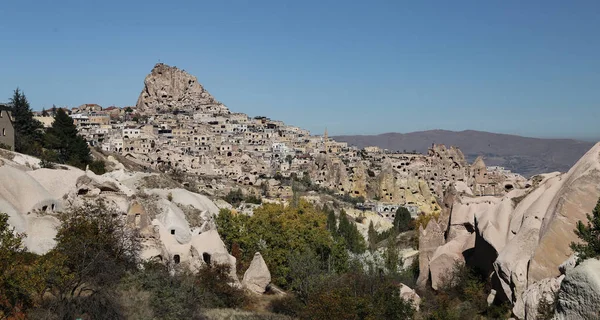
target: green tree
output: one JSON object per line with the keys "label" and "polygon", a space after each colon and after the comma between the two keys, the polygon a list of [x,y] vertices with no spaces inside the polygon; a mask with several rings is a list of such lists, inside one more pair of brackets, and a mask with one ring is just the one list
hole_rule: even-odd
{"label": "green tree", "polygon": [[25,286],[26,280],[26,273],[23,264],[23,254],[25,249],[22,242],[25,235],[16,232],[8,223],[8,215],[0,212],[0,318],[4,319],[18,314],[25,308],[31,304],[31,299]]}
{"label": "green tree", "polygon": [[327,214],[327,227],[331,234],[334,235],[337,233],[337,221],[334,210],[327,207],[325,207],[324,210]]}
{"label": "green tree", "polygon": [[347,247],[351,252],[360,254],[366,250],[366,244],[364,239],[358,230],[355,224],[350,221],[347,216],[345,211],[341,210],[339,217],[339,221],[338,230],[337,234],[345,240]]}
{"label": "green tree", "polygon": [[15,151],[36,156],[40,156],[42,152],[43,136],[43,127],[41,123],[33,118],[33,112],[25,95],[18,87],[14,92],[13,96],[10,101],[13,108],[13,124],[15,131]]}
{"label": "green tree", "polygon": [[240,189],[233,189],[225,196],[224,200],[229,203],[233,206],[235,207],[239,206],[244,199],[244,195]]}
{"label": "green tree", "polygon": [[301,199],[297,207],[285,206],[277,204],[265,204],[254,210],[254,214],[250,217],[240,214],[235,215],[227,210],[222,210],[217,218],[217,226],[220,234],[227,247],[231,248],[233,243],[239,244],[243,260],[247,263],[252,259],[255,252],[261,252],[272,275],[273,283],[287,288],[290,284],[289,252],[309,250],[322,262],[327,260],[332,250],[332,238],[326,227],[326,216],[323,212],[316,209],[309,203]]}
{"label": "green tree", "polygon": [[369,246],[370,250],[375,250],[378,240],[378,233],[375,229],[374,226],[373,221],[370,221],[368,229],[368,236]]}
{"label": "green tree", "polygon": [[589,214],[586,215],[588,220],[587,224],[584,224],[583,221],[578,221],[576,228],[574,231],[577,236],[582,240],[582,243],[576,243],[574,242],[570,244],[571,249],[577,254],[578,263],[586,259],[600,257],[600,199],[599,199],[591,215]]}
{"label": "green tree", "polygon": [[56,162],[69,164],[83,169],[87,165],[92,162],[89,148],[84,138],[79,135],[76,127],[71,117],[67,115],[63,109],[57,109],[53,124],[46,134],[46,147],[55,151],[56,153]]}
{"label": "green tree", "polygon": [[395,236],[391,236],[387,241],[387,246],[386,250],[384,254],[384,262],[386,268],[390,274],[397,274],[399,270],[398,271],[398,267],[402,261],[396,242]]}
{"label": "green tree", "polygon": [[56,246],[51,253],[64,258],[62,266],[67,275],[62,277],[51,283],[56,297],[63,301],[81,297],[89,297],[106,290],[112,290],[128,270],[136,270],[140,245],[136,234],[128,228],[120,218],[122,214],[102,201],[94,203],[86,203],[80,207],[74,207],[59,215],[61,223],[56,236]]}
{"label": "green tree", "polygon": [[413,229],[412,218],[410,213],[407,208],[403,207],[399,207],[396,212],[393,223],[395,228],[398,232],[404,232]]}
{"label": "green tree", "polygon": [[96,174],[101,175],[105,173],[106,173],[106,169],[105,162],[101,160],[96,160],[92,162],[91,162],[88,168]]}

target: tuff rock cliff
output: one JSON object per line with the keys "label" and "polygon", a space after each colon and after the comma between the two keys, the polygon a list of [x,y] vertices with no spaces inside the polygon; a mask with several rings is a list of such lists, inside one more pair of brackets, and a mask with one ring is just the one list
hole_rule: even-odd
{"label": "tuff rock cliff", "polygon": [[155,65],[150,74],[146,76],[144,83],[144,87],[139,97],[136,105],[139,112],[144,113],[149,113],[172,112],[176,110],[197,111],[201,111],[204,113],[225,114],[229,114],[228,108],[223,104],[218,101],[198,82],[197,78],[184,71],[174,67],[160,63]]}
{"label": "tuff rock cliff", "polygon": [[549,292],[553,288],[559,287],[563,277],[558,267],[573,255],[568,244],[579,240],[573,231],[578,220],[587,221],[586,214],[591,212],[600,196],[600,142],[587,153],[566,173],[553,173],[536,176],[529,180],[523,189],[515,189],[500,197],[492,196],[474,197],[466,193],[453,197],[446,205],[448,213],[441,215],[439,220],[430,222],[426,228],[420,230],[421,254],[420,264],[421,274],[420,285],[426,285],[428,279],[436,290],[443,279],[443,275],[450,271],[455,262],[465,263],[485,271],[491,277],[496,301],[508,301],[513,304],[513,314],[520,319],[531,313],[526,309],[536,297]]}

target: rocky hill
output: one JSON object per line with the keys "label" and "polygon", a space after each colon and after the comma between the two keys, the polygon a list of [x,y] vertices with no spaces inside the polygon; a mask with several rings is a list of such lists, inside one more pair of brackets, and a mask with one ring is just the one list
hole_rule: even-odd
{"label": "rocky hill", "polygon": [[471,162],[479,156],[483,156],[487,165],[494,166],[501,166],[526,176],[555,171],[566,172],[582,156],[592,147],[593,143],[567,139],[547,139],[533,138],[511,135],[468,130],[459,132],[442,130],[431,130],[404,134],[400,133],[388,133],[377,135],[366,135],[340,136],[332,137],[337,141],[343,141],[361,148],[367,146],[375,146],[394,151],[399,150],[416,151],[422,153],[426,153],[433,143],[458,146],[466,156],[467,160]]}
{"label": "rocky hill", "polygon": [[144,87],[140,95],[136,104],[138,111],[145,113],[154,113],[180,111],[196,111],[209,112],[219,114],[229,114],[228,108],[217,100],[198,82],[197,78],[184,71],[174,67],[160,63],[155,65],[150,74],[145,78]]}

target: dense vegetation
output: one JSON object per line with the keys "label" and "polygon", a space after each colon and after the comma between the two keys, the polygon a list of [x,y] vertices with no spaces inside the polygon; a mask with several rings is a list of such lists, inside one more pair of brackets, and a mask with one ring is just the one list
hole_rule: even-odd
{"label": "dense vegetation", "polygon": [[102,161],[92,161],[89,148],[84,138],[78,134],[77,129],[72,118],[61,108],[53,108],[54,121],[51,127],[45,132],[42,124],[33,117],[33,113],[28,101],[24,93],[16,88],[10,102],[13,107],[13,123],[15,131],[15,151],[37,157],[42,159],[42,166],[47,167],[52,167],[54,163],[67,164],[83,169],[88,165],[95,172],[100,174],[105,172]]}
{"label": "dense vegetation", "polygon": [[58,215],[61,223],[56,236],[56,248],[41,256],[26,252],[23,243],[24,235],[16,233],[8,224],[8,216],[0,213],[0,319],[73,319],[77,318],[94,319],[197,319],[204,308],[242,307],[247,299],[243,290],[230,286],[228,267],[219,265],[205,266],[196,275],[167,265],[148,262],[141,269],[138,254],[140,247],[137,235],[124,225],[120,212],[102,202],[98,202],[71,209]]}
{"label": "dense vegetation", "polygon": [[365,240],[343,210],[336,216],[334,210],[327,207],[320,209],[300,199],[297,206],[287,206],[272,204],[266,204],[255,210],[253,216],[234,214],[227,210],[222,210],[217,219],[218,229],[227,247],[238,260],[241,270],[245,269],[256,251],[260,251],[270,270],[273,283],[294,293],[271,303],[271,311],[301,318],[312,319],[324,318],[333,319],[407,319],[412,317],[414,310],[410,303],[399,298],[399,287],[401,279],[415,276],[412,270],[407,271],[408,275],[401,273],[398,267],[401,261],[397,252],[388,255],[391,267],[374,263],[365,263],[352,255],[364,253],[366,249]]}
{"label": "dense vegetation", "polygon": [[229,193],[228,192],[224,198],[224,200],[230,204],[235,207],[238,207],[242,202],[254,204],[261,204],[263,200],[259,197],[252,195],[245,196],[242,191],[242,190],[238,188],[239,189],[232,189]]}

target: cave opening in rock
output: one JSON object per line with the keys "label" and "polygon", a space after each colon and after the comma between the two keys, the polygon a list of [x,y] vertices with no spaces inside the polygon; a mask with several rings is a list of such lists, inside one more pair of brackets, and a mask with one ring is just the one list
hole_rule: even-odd
{"label": "cave opening in rock", "polygon": [[179,264],[180,262],[180,255],[176,254],[174,256],[174,262],[175,264]]}
{"label": "cave opening in rock", "polygon": [[205,252],[202,254],[203,260],[205,263],[210,265],[211,261],[211,255],[208,253]]}

